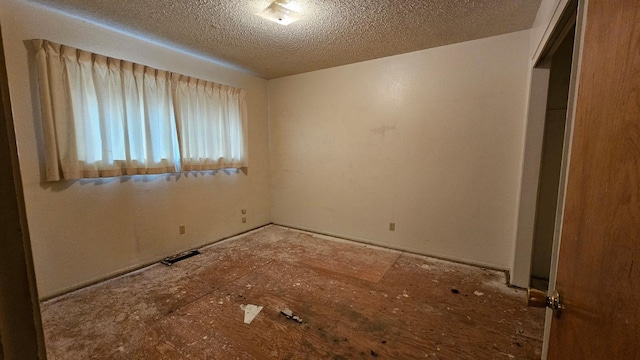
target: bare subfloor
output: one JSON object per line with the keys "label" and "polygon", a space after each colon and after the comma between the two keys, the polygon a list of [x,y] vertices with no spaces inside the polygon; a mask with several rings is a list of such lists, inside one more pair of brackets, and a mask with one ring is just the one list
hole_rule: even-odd
{"label": "bare subfloor", "polygon": [[[333,241],[276,226],[269,226],[245,236],[203,248],[201,254],[168,267],[159,264],[41,303],[49,359],[321,359],[372,358],[399,359],[429,358],[446,359],[540,359],[544,310],[526,308],[524,292],[506,287],[504,273],[343,241]],[[250,324],[244,324],[241,304],[253,304],[265,307]],[[288,319],[279,312],[287,307],[302,319],[301,323]]]}

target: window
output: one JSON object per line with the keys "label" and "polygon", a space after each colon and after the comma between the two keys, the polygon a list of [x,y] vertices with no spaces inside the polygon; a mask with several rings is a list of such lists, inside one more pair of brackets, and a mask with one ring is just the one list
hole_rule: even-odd
{"label": "window", "polygon": [[45,149],[46,181],[141,174],[175,173],[182,165],[182,171],[248,167],[247,152],[247,129],[246,92],[242,90],[80,50],[44,40],[33,40],[38,69]]}
{"label": "window", "polygon": [[246,91],[176,74],[173,76],[174,100],[180,133],[180,144],[182,167],[184,171],[243,167],[246,152],[247,152],[244,132],[248,125],[242,121],[247,118],[245,101]]}

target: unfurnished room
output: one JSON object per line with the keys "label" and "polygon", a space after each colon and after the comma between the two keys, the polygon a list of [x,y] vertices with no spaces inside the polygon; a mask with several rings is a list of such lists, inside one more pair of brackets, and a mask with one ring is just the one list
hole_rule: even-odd
{"label": "unfurnished room", "polygon": [[640,353],[640,240],[640,6],[629,0],[350,0],[182,0],[0,0],[0,93],[3,107],[0,134],[0,163],[3,221],[0,251],[0,359],[635,359]]}

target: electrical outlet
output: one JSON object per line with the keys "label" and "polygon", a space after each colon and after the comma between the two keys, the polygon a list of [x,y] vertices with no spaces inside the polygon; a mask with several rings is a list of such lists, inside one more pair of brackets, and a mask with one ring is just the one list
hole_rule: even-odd
{"label": "electrical outlet", "polygon": [[179,234],[182,235],[186,233],[186,226],[184,225],[180,225],[179,228]]}
{"label": "electrical outlet", "polygon": [[246,223],[247,219],[246,217],[242,217],[242,223]]}
{"label": "electrical outlet", "polygon": [[389,231],[395,231],[395,222],[390,222],[389,225]]}
{"label": "electrical outlet", "polygon": [[241,212],[242,214],[246,214],[247,212],[247,210],[246,209],[242,209]]}

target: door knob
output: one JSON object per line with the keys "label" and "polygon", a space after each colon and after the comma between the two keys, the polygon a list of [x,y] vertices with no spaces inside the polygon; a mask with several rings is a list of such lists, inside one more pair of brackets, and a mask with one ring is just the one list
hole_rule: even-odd
{"label": "door knob", "polygon": [[561,311],[563,307],[560,301],[560,297],[559,293],[555,289],[552,293],[552,295],[548,295],[544,292],[540,290],[529,288],[527,294],[527,305],[531,307],[547,307],[553,310],[555,316],[559,319]]}

